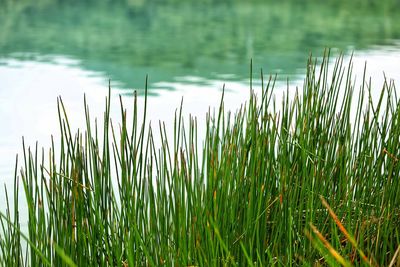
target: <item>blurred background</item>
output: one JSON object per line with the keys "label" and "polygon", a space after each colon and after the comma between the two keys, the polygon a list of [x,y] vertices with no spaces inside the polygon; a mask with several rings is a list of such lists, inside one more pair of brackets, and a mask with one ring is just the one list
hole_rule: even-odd
{"label": "blurred background", "polygon": [[[178,77],[195,76],[207,80],[217,79],[226,80],[244,80],[248,78],[249,61],[252,57],[256,71],[262,67],[266,73],[280,73],[282,79],[301,73],[309,54],[321,55],[326,47],[333,48],[338,51],[351,52],[377,46],[394,45],[400,36],[400,0],[374,0],[332,1],[306,0],[302,1],[288,0],[279,1],[257,0],[117,0],[34,0],[0,0],[0,56],[3,66],[10,59],[26,61],[48,62],[54,64],[77,64],[81,69],[92,71],[111,79],[119,88],[142,88],[144,76],[149,73],[153,84],[159,82],[174,82]],[[150,88],[155,95],[158,88]]]}
{"label": "blurred background", "polygon": [[306,62],[310,54],[320,58],[326,48],[330,48],[333,56],[342,52],[347,56],[354,53],[362,69],[366,60],[375,79],[382,79],[383,71],[396,80],[400,71],[400,1],[396,0],[305,0],[301,1],[293,0],[115,0],[0,0],[0,183],[13,175],[14,155],[21,150],[21,135],[31,143],[38,139],[41,145],[48,144],[51,135],[58,132],[56,99],[59,94],[63,97],[72,120],[78,128],[84,120],[83,107],[83,96],[85,92],[95,114],[101,115],[110,79],[113,95],[122,94],[126,101],[131,101],[134,88],[143,96],[145,76],[149,74],[150,116],[153,120],[168,120],[183,97],[187,112],[202,114],[206,112],[209,106],[217,105],[224,83],[227,89],[228,104],[235,109],[248,98],[249,65],[252,58],[255,81],[259,81],[259,71],[261,67],[266,74],[278,74],[277,89],[286,87],[286,79],[291,84],[300,84],[304,77]]}

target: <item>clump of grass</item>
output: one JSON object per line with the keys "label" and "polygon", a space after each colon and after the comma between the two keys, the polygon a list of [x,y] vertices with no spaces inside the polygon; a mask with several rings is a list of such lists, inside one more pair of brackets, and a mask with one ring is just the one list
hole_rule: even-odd
{"label": "clump of grass", "polygon": [[[114,127],[110,118],[110,101],[108,96],[101,130],[91,119],[85,102],[86,130],[72,134],[63,102],[58,100],[61,136],[59,151],[53,144],[48,154],[24,147],[23,162],[20,172],[16,168],[12,210],[7,202],[7,210],[1,214],[0,265],[40,266],[245,266],[324,264],[363,265],[388,265],[398,261],[400,213],[399,157],[400,149],[400,108],[394,85],[385,81],[379,101],[374,103],[370,96],[370,88],[365,77],[356,99],[353,99],[354,87],[350,67],[344,67],[342,58],[338,58],[332,72],[328,68],[328,57],[319,64],[310,58],[303,88],[292,98],[285,96],[279,109],[273,100],[274,79],[262,80],[262,94],[257,96],[251,91],[249,102],[232,116],[224,111],[223,99],[216,115],[208,114],[205,124],[206,135],[198,137],[196,118],[184,120],[181,108],[176,114],[173,136],[168,136],[164,123],[160,123],[157,131],[146,123],[146,103],[141,119],[135,96],[132,115],[129,119],[121,100],[121,125]],[[18,205],[28,205],[27,231],[21,229]],[[17,199],[22,184],[26,203],[20,204]]]}

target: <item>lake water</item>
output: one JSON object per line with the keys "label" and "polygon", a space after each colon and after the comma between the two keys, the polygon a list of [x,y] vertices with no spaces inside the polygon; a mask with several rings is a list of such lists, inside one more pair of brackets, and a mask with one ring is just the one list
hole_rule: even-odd
{"label": "lake water", "polygon": [[[117,106],[119,93],[127,106],[132,99],[133,89],[137,89],[142,102],[145,76],[149,74],[149,117],[154,124],[161,120],[172,125],[173,113],[184,96],[184,111],[199,116],[200,123],[207,109],[218,105],[223,85],[227,88],[226,102],[227,108],[234,109],[248,99],[249,62],[253,59],[254,79],[258,79],[261,67],[268,74],[278,74],[277,93],[285,87],[288,78],[291,86],[301,85],[305,71],[304,67],[309,54],[321,56],[325,48],[331,47],[333,57],[341,51],[348,57],[354,52],[355,73],[361,80],[364,61],[368,61],[368,75],[373,76],[374,86],[379,89],[383,80],[383,71],[388,78],[400,81],[400,10],[395,1],[384,1],[379,6],[367,5],[362,0],[353,3],[330,1],[323,5],[316,1],[302,1],[301,5],[292,1],[216,1],[211,4],[206,1],[166,1],[161,4],[156,1],[127,0],[112,4],[106,1],[76,1],[72,4],[62,1],[40,0],[33,4],[28,1],[12,2],[1,2],[0,13],[0,184],[11,185],[16,154],[22,151],[21,139],[24,135],[27,144],[48,147],[51,135],[58,135],[58,126],[56,100],[60,94],[65,104],[73,127],[82,127],[84,118],[83,107],[83,96],[85,92],[93,116],[101,117],[110,79],[113,103]],[[118,108],[114,107],[112,115],[118,117]]]}

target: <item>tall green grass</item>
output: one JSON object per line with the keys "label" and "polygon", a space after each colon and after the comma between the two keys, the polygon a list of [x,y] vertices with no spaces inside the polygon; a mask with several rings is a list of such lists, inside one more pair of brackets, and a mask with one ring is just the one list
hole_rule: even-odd
{"label": "tall green grass", "polygon": [[[1,215],[0,266],[230,266],[301,265],[386,265],[399,263],[397,255],[400,242],[400,145],[400,106],[393,83],[385,82],[381,88],[371,88],[365,76],[360,90],[354,87],[350,64],[345,68],[342,58],[338,58],[332,70],[328,69],[328,57],[319,62],[309,59],[303,88],[294,93],[288,90],[280,104],[273,100],[274,77],[264,81],[262,72],[262,93],[257,95],[250,89],[250,100],[233,114],[225,111],[223,97],[217,114],[209,113],[205,122],[199,122],[192,116],[185,120],[181,108],[176,112],[173,135],[168,137],[165,123],[160,123],[155,129],[146,122],[146,99],[143,111],[139,109],[135,96],[130,118],[121,100],[121,123],[115,126],[110,117],[110,94],[106,101],[103,123],[92,121],[85,101],[86,130],[72,132],[62,100],[58,99],[60,131],[60,147],[56,149],[54,140],[49,152],[24,147],[21,169],[16,163],[14,194],[6,193],[12,202]],[[28,207],[27,230],[19,215],[21,204]],[[370,90],[381,90],[380,100],[373,101]],[[198,136],[198,123],[205,127],[205,136]],[[18,203],[20,189],[25,196],[26,203]]]}

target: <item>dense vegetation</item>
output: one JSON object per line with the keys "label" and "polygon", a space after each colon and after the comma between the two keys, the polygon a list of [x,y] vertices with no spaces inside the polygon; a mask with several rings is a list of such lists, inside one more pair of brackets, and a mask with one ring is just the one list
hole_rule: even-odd
{"label": "dense vegetation", "polygon": [[[338,59],[333,70],[329,70],[326,57],[319,67],[309,60],[303,89],[283,98],[281,104],[273,101],[274,78],[264,82],[261,95],[251,93],[249,102],[234,114],[224,111],[223,100],[217,114],[208,114],[206,123],[191,117],[184,119],[179,109],[176,114],[173,136],[168,136],[164,122],[154,129],[146,121],[146,112],[139,111],[135,99],[132,116],[128,118],[121,102],[121,125],[114,125],[109,115],[111,102],[107,100],[102,127],[90,118],[89,109],[85,103],[87,126],[84,131],[71,132],[63,103],[59,99],[60,147],[41,154],[38,149],[24,148],[21,171],[16,165],[14,194],[7,193],[12,203],[0,216],[0,266],[43,266],[246,266],[331,264],[385,266],[399,262],[400,226],[400,164],[400,105],[392,83],[384,83],[379,101],[370,99],[370,88],[365,77],[360,90],[354,87],[351,71]],[[28,223],[25,229],[19,217],[21,205],[28,207]],[[206,136],[198,136],[197,125],[205,123]],[[22,189],[26,203],[18,201]]]}

